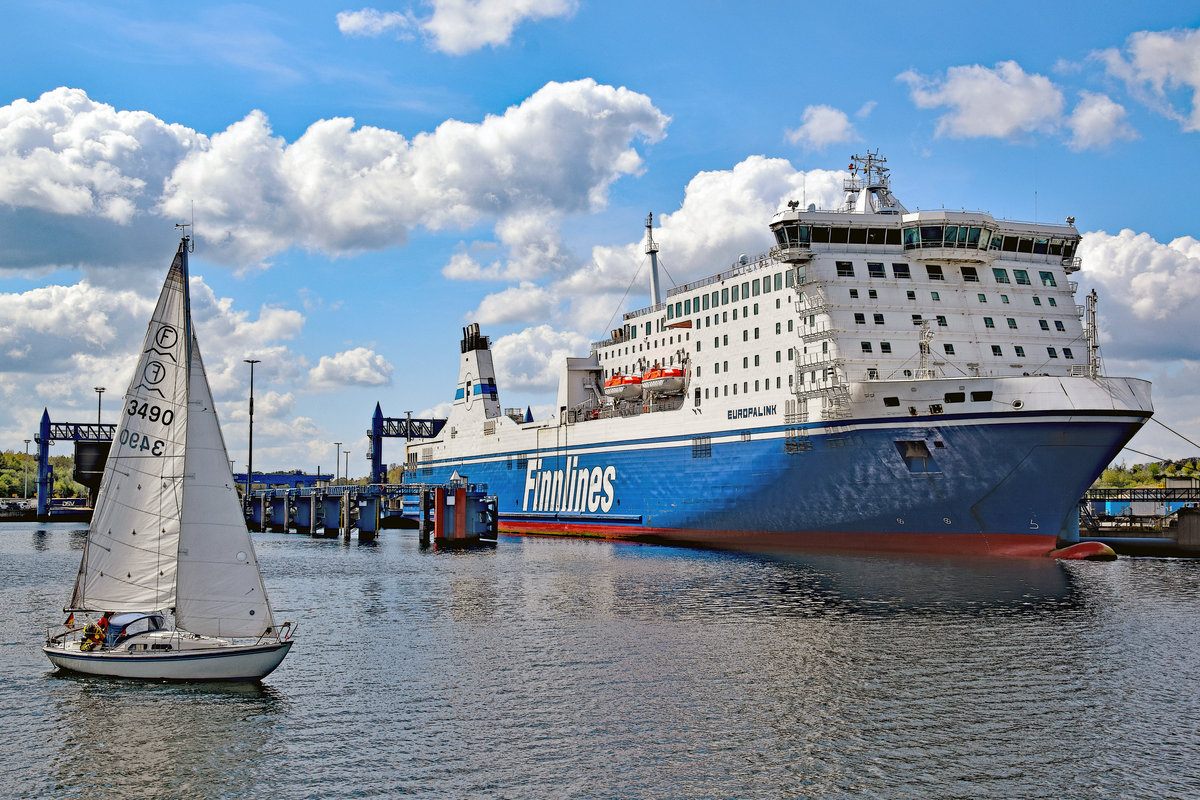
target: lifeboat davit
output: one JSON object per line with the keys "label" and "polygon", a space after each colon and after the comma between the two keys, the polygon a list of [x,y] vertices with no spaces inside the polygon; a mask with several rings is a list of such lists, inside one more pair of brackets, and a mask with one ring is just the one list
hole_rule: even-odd
{"label": "lifeboat davit", "polygon": [[603,391],[606,396],[620,400],[636,399],[642,395],[642,377],[635,375],[623,375],[617,372],[605,382]]}
{"label": "lifeboat davit", "polygon": [[656,366],[642,376],[642,384],[646,391],[666,395],[680,393],[684,388],[684,370],[676,368],[664,368]]}

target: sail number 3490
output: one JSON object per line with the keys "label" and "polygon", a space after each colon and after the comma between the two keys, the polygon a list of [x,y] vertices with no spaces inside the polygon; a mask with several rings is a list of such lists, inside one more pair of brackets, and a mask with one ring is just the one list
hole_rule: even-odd
{"label": "sail number 3490", "polygon": [[131,416],[139,416],[152,422],[160,422],[164,425],[169,425],[173,422],[174,413],[172,409],[162,409],[158,406],[144,402],[140,403],[136,400],[131,400],[126,412]]}

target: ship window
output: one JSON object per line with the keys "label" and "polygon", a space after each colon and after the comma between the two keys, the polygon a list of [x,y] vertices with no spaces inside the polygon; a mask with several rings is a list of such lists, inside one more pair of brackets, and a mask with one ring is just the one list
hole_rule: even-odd
{"label": "ship window", "polygon": [[993,356],[1000,357],[1002,356],[1002,350],[1001,346],[997,345],[992,345],[991,348]]}
{"label": "ship window", "polygon": [[914,300],[916,299],[915,295],[915,291],[911,290],[906,291],[906,296],[908,300]]}
{"label": "ship window", "polygon": [[886,407],[898,407],[900,403],[899,402],[899,397],[884,397],[883,402]]}
{"label": "ship window", "polygon": [[884,266],[882,263],[868,262],[868,272],[870,278],[885,278],[886,276]]}
{"label": "ship window", "polygon": [[850,228],[848,232],[849,236],[849,243],[861,245],[866,243],[867,233],[867,228]]}
{"label": "ship window", "polygon": [[714,290],[711,294],[711,306],[714,310],[719,306],[720,302],[720,294],[718,290]]}
{"label": "ship window", "polygon": [[735,285],[731,287],[731,295],[730,302],[738,302],[739,298],[739,286]]}
{"label": "ship window", "polygon": [[1014,348],[1016,356],[1021,358],[1025,358],[1025,352],[1023,346],[1016,345]]}
{"label": "ship window", "polygon": [[945,393],[944,398],[944,402],[947,404],[964,403],[966,399],[964,392],[952,392],[950,393]]}
{"label": "ship window", "polygon": [[1056,307],[1057,303],[1056,304],[1056,299],[1052,297],[1050,297],[1049,299],[1048,297],[1048,302],[1051,307]]}
{"label": "ship window", "polygon": [[939,292],[935,291],[931,291],[931,299],[934,301],[940,301],[940,296]]}
{"label": "ship window", "polygon": [[1007,294],[1001,294],[1001,300],[1002,304],[1008,304],[1009,302],[1009,298]]}
{"label": "ship window", "polygon": [[868,289],[868,299],[877,299],[878,297],[877,291],[874,289]]}
{"label": "ship window", "polygon": [[1056,282],[1053,273],[1045,271],[1040,271],[1039,275],[1043,286],[1056,287]]}
{"label": "ship window", "polygon": [[1033,304],[1036,306],[1041,306],[1041,301],[1040,297],[1034,295],[1033,300]]}
{"label": "ship window", "polygon": [[912,249],[920,246],[920,236],[918,227],[907,227],[903,229],[903,244],[906,249]]}
{"label": "ship window", "polygon": [[892,352],[891,348],[891,344],[888,342],[880,342],[880,352],[885,354],[889,354]]}
{"label": "ship window", "polygon": [[691,302],[690,298],[684,301],[684,316],[692,314]]}
{"label": "ship window", "polygon": [[892,246],[899,246],[901,243],[901,231],[897,228],[888,228],[886,235],[886,244]]}
{"label": "ship window", "polygon": [[849,289],[849,295],[851,299],[857,299],[859,296],[857,289]]}
{"label": "ship window", "polygon": [[776,354],[776,360],[777,364],[782,362],[782,351],[777,349]]}
{"label": "ship window", "polygon": [[938,326],[943,327],[947,327],[948,325],[947,318],[942,315],[937,315],[936,319]]}
{"label": "ship window", "polygon": [[782,290],[783,286],[783,276],[780,272],[774,275],[774,289],[778,291]]}
{"label": "ship window", "polygon": [[743,330],[743,341],[748,341],[749,339],[749,331],[747,330]]}
{"label": "ship window", "polygon": [[760,279],[755,278],[752,283],[752,295],[757,297],[760,293]]}
{"label": "ship window", "polygon": [[667,308],[667,319],[669,320],[674,318],[674,307],[668,303]]}
{"label": "ship window", "polygon": [[729,289],[724,287],[721,291],[721,304],[726,304],[730,302],[729,295]]}
{"label": "ship window", "polygon": [[[749,386],[748,381],[743,382],[743,393],[748,393],[749,389],[748,386]],[[735,388],[736,390],[736,385]]]}
{"label": "ship window", "polygon": [[760,328],[755,326],[754,331],[754,338],[759,340],[760,336]]}
{"label": "ship window", "polygon": [[[966,242],[967,248],[976,249],[979,247],[981,232],[984,233],[979,227],[970,227],[968,233]],[[959,241],[962,242],[961,229]]]}
{"label": "ship window", "polygon": [[1018,237],[1010,236],[1003,237],[1002,251],[1007,252],[1017,252]]}
{"label": "ship window", "polygon": [[1069,359],[1073,359],[1073,353],[1071,348],[1063,347],[1063,354],[1064,358]]}
{"label": "ship window", "polygon": [[1010,329],[1017,329],[1018,327],[1017,323],[1015,318],[1007,318],[1007,324]]}
{"label": "ship window", "polygon": [[1007,270],[1003,268],[993,268],[993,273],[996,284],[1009,284],[1010,282]]}
{"label": "ship window", "polygon": [[995,327],[993,318],[989,317],[984,317],[984,322],[985,328],[993,328]]}
{"label": "ship window", "polygon": [[713,366],[714,373],[719,374],[720,372],[720,364],[719,362],[715,362]]}
{"label": "ship window", "polygon": [[838,261],[836,263],[837,277],[854,277],[854,271],[852,262]]}
{"label": "ship window", "polygon": [[728,365],[728,361],[723,361],[722,364],[722,371],[727,372],[728,372],[729,369]]}
{"label": "ship window", "polygon": [[[946,225],[944,231],[944,238],[943,240],[944,246],[950,247],[954,247],[956,244],[958,233],[958,226]],[[965,227],[963,230],[965,235],[966,230]]]}
{"label": "ship window", "polygon": [[848,243],[848,229],[841,227],[835,227],[830,229],[830,243],[840,244],[844,244]]}
{"label": "ship window", "polygon": [[950,343],[946,343],[944,346],[944,350],[947,355],[954,355],[954,345]]}
{"label": "ship window", "polygon": [[987,302],[985,293],[977,293],[978,302],[983,303]]}
{"label": "ship window", "polygon": [[722,345],[727,347],[728,343],[728,335],[726,334],[722,336]]}
{"label": "ship window", "polygon": [[1048,252],[1049,254],[1058,256],[1062,254],[1063,240],[1061,239],[1051,239],[1049,243]]}
{"label": "ship window", "polygon": [[1022,237],[1019,239],[1018,250],[1019,253],[1033,253],[1032,248],[1033,240],[1028,237]]}
{"label": "ship window", "polygon": [[884,324],[884,315],[880,313],[876,313],[873,316],[874,325],[875,324],[881,325]]}
{"label": "ship window", "polygon": [[1049,358],[1054,359],[1059,358],[1055,347],[1047,347],[1047,350]]}
{"label": "ship window", "polygon": [[759,306],[756,302],[753,306],[753,312],[756,316],[759,312]]}
{"label": "ship window", "polygon": [[760,390],[760,380],[756,378],[754,389],[756,392]]}
{"label": "ship window", "polygon": [[782,323],[777,322],[775,328],[776,326],[776,335],[780,335],[782,331]]}
{"label": "ship window", "polygon": [[967,266],[963,266],[961,271],[964,282],[980,282],[976,268]]}
{"label": "ship window", "polygon": [[762,290],[764,294],[771,292],[771,286],[772,276],[768,275],[762,279]]}
{"label": "ship window", "polygon": [[742,299],[744,300],[748,300],[750,296],[749,285],[750,287],[749,281],[741,283]]}
{"label": "ship window", "polygon": [[927,269],[928,279],[932,281],[940,281],[944,280],[942,268],[940,265],[929,265],[925,268]]}
{"label": "ship window", "polygon": [[870,245],[884,245],[886,242],[886,237],[887,229],[871,228],[867,230],[867,236],[866,243]]}
{"label": "ship window", "polygon": [[993,392],[989,390],[985,390],[981,391],[973,391],[969,394],[972,402],[984,402],[991,401],[993,396]]}
{"label": "ship window", "polygon": [[911,279],[911,273],[909,264],[897,263],[893,263],[892,266],[893,277],[896,279]]}
{"label": "ship window", "polygon": [[942,242],[943,232],[942,226],[921,226],[920,231],[922,246],[940,246]]}
{"label": "ship window", "polygon": [[799,283],[803,283],[805,281],[806,269],[802,266],[797,266],[795,272],[788,270],[785,274],[785,284],[788,288],[794,286],[798,276]]}
{"label": "ship window", "polygon": [[872,346],[871,342],[864,341],[860,343],[861,348],[862,352],[867,353],[872,353]]}
{"label": "ship window", "polygon": [[865,324],[865,313],[855,313],[854,315],[855,323],[858,324]]}
{"label": "ship window", "polygon": [[1014,269],[1013,273],[1014,277],[1015,283],[1019,285],[1031,285],[1027,270]]}
{"label": "ship window", "polygon": [[811,228],[811,239],[813,243],[829,243],[830,239],[830,230],[828,227],[820,226],[821,227],[815,226]]}
{"label": "ship window", "polygon": [[793,327],[793,320],[789,318],[788,323],[788,330],[789,332],[793,332],[794,328]]}
{"label": "ship window", "polygon": [[709,310],[709,296],[706,294],[701,296],[701,300],[702,310]]}
{"label": "ship window", "polygon": [[922,322],[922,314],[911,314],[913,324],[919,326]]}

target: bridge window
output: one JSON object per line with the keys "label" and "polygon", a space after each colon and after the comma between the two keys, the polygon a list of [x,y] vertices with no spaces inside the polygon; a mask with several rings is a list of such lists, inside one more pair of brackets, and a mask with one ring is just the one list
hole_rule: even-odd
{"label": "bridge window", "polygon": [[886,276],[883,263],[867,262],[869,278],[885,278]]}
{"label": "bridge window", "polygon": [[993,268],[993,273],[996,284],[1009,284],[1010,282],[1007,270],[1003,268]]}
{"label": "bridge window", "polygon": [[942,267],[939,265],[929,265],[925,268],[927,269],[928,279],[932,281],[943,281],[944,277]]}
{"label": "bridge window", "polygon": [[963,266],[961,271],[964,282],[979,282],[979,279],[977,271],[975,267]]}
{"label": "bridge window", "polygon": [[911,279],[911,273],[909,264],[899,263],[893,263],[892,266],[893,277],[896,279]]}
{"label": "bridge window", "polygon": [[854,271],[852,262],[842,261],[836,261],[836,273],[838,277],[854,277]]}
{"label": "bridge window", "polygon": [[1016,284],[1021,285],[1031,285],[1028,273],[1026,270],[1014,269],[1013,273]]}
{"label": "bridge window", "polygon": [[1040,271],[1039,275],[1043,286],[1052,287],[1056,287],[1056,282],[1053,273],[1045,271]]}

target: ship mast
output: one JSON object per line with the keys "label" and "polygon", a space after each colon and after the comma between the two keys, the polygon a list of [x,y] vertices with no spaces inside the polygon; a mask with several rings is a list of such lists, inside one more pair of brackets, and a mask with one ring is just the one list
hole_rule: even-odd
{"label": "ship mast", "polygon": [[658,306],[662,301],[660,289],[657,256],[659,249],[653,238],[652,232],[653,214],[649,213],[646,221],[647,241],[645,252],[649,255],[651,260],[650,281],[650,288],[652,306]]}

